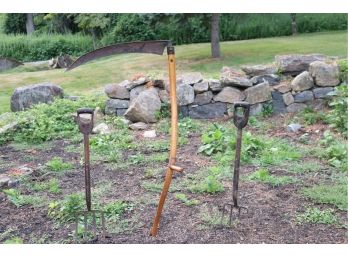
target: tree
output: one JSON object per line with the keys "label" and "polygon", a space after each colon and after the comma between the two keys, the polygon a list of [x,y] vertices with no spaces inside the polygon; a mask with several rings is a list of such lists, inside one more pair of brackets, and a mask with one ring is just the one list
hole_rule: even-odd
{"label": "tree", "polygon": [[106,28],[110,21],[110,19],[107,14],[76,14],[78,15],[73,15],[74,17],[74,21],[81,29],[89,31],[91,33],[93,41],[93,46],[95,50],[97,44],[96,44],[98,33],[101,33],[104,28]]}
{"label": "tree", "polygon": [[27,13],[26,16],[26,29],[27,35],[30,35],[35,31],[34,22],[33,14],[31,13]]}
{"label": "tree", "polygon": [[218,58],[221,56],[220,47],[220,23],[219,25],[221,15],[219,14],[214,13],[211,17],[211,49],[212,57],[214,58]]}
{"label": "tree", "polygon": [[297,29],[296,17],[296,13],[292,13],[290,14],[291,18],[291,23],[292,31],[292,35],[297,35],[298,32]]}

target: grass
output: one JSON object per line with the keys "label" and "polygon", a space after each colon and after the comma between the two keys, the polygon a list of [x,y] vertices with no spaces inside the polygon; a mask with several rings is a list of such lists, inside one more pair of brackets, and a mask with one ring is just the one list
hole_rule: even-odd
{"label": "grass", "polygon": [[339,222],[338,221],[337,217],[333,214],[334,210],[333,209],[329,209],[321,210],[318,208],[307,208],[305,212],[297,215],[296,218],[296,222],[299,224],[307,223],[318,224],[336,224]]}
{"label": "grass", "polygon": [[55,157],[46,163],[46,166],[50,171],[59,172],[71,169],[72,167],[73,169],[73,164],[65,162],[59,157]]}
{"label": "grass", "polygon": [[290,184],[296,182],[296,179],[292,178],[294,177],[286,176],[278,176],[270,175],[267,169],[259,169],[247,177],[248,180],[257,181],[268,184],[274,187],[282,185]]}
{"label": "grass", "polygon": [[184,204],[188,206],[191,206],[200,204],[200,201],[199,201],[195,199],[190,199],[183,193],[176,193],[175,196],[176,199],[180,201]]}
{"label": "grass", "polygon": [[[301,53],[305,54],[312,53],[319,53],[344,57],[346,56],[346,31],[337,31],[333,32],[302,34],[296,37],[280,37],[261,39],[224,42],[221,43],[222,58],[212,60],[210,56],[210,44],[206,43],[176,46],[176,50],[178,75],[184,71],[197,71],[202,72],[205,77],[218,78],[222,66],[239,66],[245,64],[253,64],[266,63],[274,61],[274,56],[278,54]],[[0,74],[0,113],[10,111],[10,97],[16,87],[35,83],[48,82],[56,83],[62,86],[66,93],[71,94],[89,94],[101,91],[104,85],[113,82],[118,82],[131,77],[136,73],[142,72],[161,75],[167,72],[166,61],[166,57],[160,56],[137,54],[130,55],[120,55],[102,59],[69,72],[64,72],[64,70],[54,70],[30,72],[20,72],[20,69],[14,69]]]}
{"label": "grass", "polygon": [[7,195],[8,200],[12,203],[18,208],[27,205],[31,205],[35,207],[39,207],[43,205],[45,201],[44,198],[38,196],[30,195],[23,195],[19,190],[10,188],[12,189],[7,189],[2,191]]}

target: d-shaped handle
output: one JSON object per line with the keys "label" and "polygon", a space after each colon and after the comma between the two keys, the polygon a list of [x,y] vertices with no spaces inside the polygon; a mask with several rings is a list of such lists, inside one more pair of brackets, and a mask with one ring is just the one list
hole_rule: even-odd
{"label": "d-shaped handle", "polygon": [[[81,108],[77,110],[77,121],[79,128],[80,132],[84,134],[89,134],[92,132],[94,124],[93,125],[94,113],[94,109],[92,108]],[[91,115],[90,119],[84,118],[80,116],[83,114],[87,114]]]}
{"label": "d-shaped handle", "polygon": [[[237,102],[235,103],[234,104],[234,113],[233,118],[235,126],[239,129],[240,129],[244,128],[247,124],[249,116],[250,110],[250,104],[247,102]],[[240,116],[238,113],[238,109],[242,109],[242,113]]]}

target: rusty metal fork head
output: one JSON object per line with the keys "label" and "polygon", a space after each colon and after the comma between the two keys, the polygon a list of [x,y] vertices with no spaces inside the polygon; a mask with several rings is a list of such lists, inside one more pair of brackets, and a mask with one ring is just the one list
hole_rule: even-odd
{"label": "rusty metal fork head", "polygon": [[[76,213],[75,222],[75,240],[79,239],[80,230],[79,229],[80,221],[80,217],[83,217],[83,230],[82,228],[83,236],[83,240],[86,241],[89,239],[93,241],[97,239],[100,234],[100,233],[98,233],[97,215],[99,214],[101,220],[101,235],[104,240],[106,236],[105,216],[103,211],[93,210],[89,210],[91,211],[85,211]],[[92,240],[89,236],[91,231],[93,237]],[[89,222],[89,217],[92,217],[91,225]]]}
{"label": "rusty metal fork head", "polygon": [[229,217],[228,221],[228,225],[231,226],[233,218],[235,217],[235,220],[239,218],[242,210],[246,210],[246,214],[248,211],[247,207],[240,206],[236,206],[233,204],[227,203],[223,205],[221,220],[220,221],[220,225],[223,226],[224,220],[225,217],[227,213],[229,213],[228,217]]}

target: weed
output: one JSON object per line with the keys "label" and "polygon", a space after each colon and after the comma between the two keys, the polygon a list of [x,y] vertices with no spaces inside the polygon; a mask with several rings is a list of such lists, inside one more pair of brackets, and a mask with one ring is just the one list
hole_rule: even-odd
{"label": "weed", "polygon": [[196,193],[196,192],[203,193],[215,194],[224,191],[224,187],[222,183],[219,181],[217,177],[213,175],[210,175],[206,177],[206,178],[191,186],[189,188],[190,191]]}
{"label": "weed", "polygon": [[329,209],[321,210],[318,208],[307,208],[305,212],[296,216],[296,222],[299,224],[307,223],[322,224],[336,224],[339,222],[338,221],[337,217],[333,214],[334,210],[333,209]]}
{"label": "weed", "polygon": [[145,170],[144,174],[144,178],[147,179],[155,178],[160,174],[162,173],[162,169],[159,169],[149,168]]}
{"label": "weed", "polygon": [[154,154],[146,157],[146,162],[150,163],[163,162],[167,161],[168,159],[168,153],[156,153],[158,154]]}
{"label": "weed", "polygon": [[128,156],[128,160],[127,161],[132,165],[138,165],[146,162],[145,157],[143,154],[139,153],[137,154]]}
{"label": "weed", "polygon": [[55,157],[46,163],[46,166],[50,171],[59,172],[71,169],[73,168],[73,164],[69,163],[63,161],[62,158],[58,157]]}
{"label": "weed", "polygon": [[64,200],[60,201],[56,201],[49,203],[48,210],[48,215],[51,219],[52,218],[61,222],[70,222],[75,220],[78,213],[79,212],[83,211],[84,207],[84,198],[82,194],[78,194],[74,193],[65,197]]}
{"label": "weed", "polygon": [[319,172],[323,167],[321,165],[315,162],[293,162],[286,167],[289,172],[298,173]]}
{"label": "weed", "polygon": [[105,217],[109,220],[114,221],[119,220],[119,219],[126,211],[130,211],[133,210],[133,204],[129,202],[125,201],[115,201],[117,202],[108,203],[104,208]]}
{"label": "weed", "polygon": [[9,239],[8,239],[3,242],[3,244],[23,244],[23,239],[22,239],[19,237],[13,237]]}
{"label": "weed", "polygon": [[162,101],[160,110],[155,113],[155,116],[157,120],[163,119],[165,118],[169,118],[170,116],[170,104],[168,103],[163,102]]}
{"label": "weed", "polygon": [[200,204],[200,201],[199,201],[195,199],[188,199],[186,195],[182,193],[176,193],[175,196],[175,198],[179,200],[183,203],[188,206],[191,206]]}
{"label": "weed", "polygon": [[230,134],[228,130],[222,126],[215,124],[213,124],[213,126],[209,128],[207,132],[202,135],[202,143],[203,145],[199,148],[198,153],[203,153],[209,156],[210,156],[219,152],[224,152],[230,145],[232,143]]}
{"label": "weed", "polygon": [[[203,205],[201,209],[200,210],[199,216],[203,223],[203,229],[207,227],[211,227],[223,225],[224,226],[228,226],[228,220],[226,219],[222,220],[222,225],[221,223],[221,213],[216,206],[210,208],[209,209],[207,205]],[[238,221],[235,221],[237,222],[232,225],[236,225]]]}
{"label": "weed", "polygon": [[302,119],[305,124],[310,125],[317,123],[321,121],[326,121],[325,116],[325,114],[321,112],[317,112],[313,110],[314,109],[310,107],[306,107],[306,108],[302,110],[299,114],[299,115]]}
{"label": "weed", "polygon": [[274,187],[282,185],[294,183],[296,181],[294,178],[287,176],[276,176],[270,175],[267,169],[259,169],[247,177],[248,180],[259,181],[270,185]]}
{"label": "weed", "polygon": [[268,117],[272,116],[273,112],[273,107],[272,103],[265,103],[264,105],[263,103],[261,115],[264,117]]}
{"label": "weed", "polygon": [[59,187],[59,181],[55,178],[53,178],[46,182],[42,182],[36,183],[33,185],[33,190],[36,191],[43,191],[47,190],[52,193],[57,194],[61,192],[61,189]]}
{"label": "weed", "polygon": [[148,191],[153,192],[158,192],[158,193],[162,191],[163,185],[158,183],[148,182],[143,182],[142,185],[142,187]]}
{"label": "weed", "polygon": [[32,205],[38,207],[42,206],[43,202],[43,199],[40,197],[28,195],[22,195],[21,192],[16,189],[7,189],[2,191],[7,195],[8,200],[11,202],[18,208],[25,205]]}
{"label": "weed", "polygon": [[312,200],[316,203],[330,204],[334,205],[341,210],[343,210],[347,211],[348,209],[348,199],[347,197],[348,193],[347,184],[345,183],[339,183],[337,184],[326,184],[316,185],[312,187],[308,188],[304,188],[300,191],[304,196]]}
{"label": "weed", "polygon": [[331,95],[336,95],[334,99],[334,100],[329,103],[329,106],[333,108],[329,113],[328,116],[328,120],[332,127],[336,128],[339,131],[347,138],[348,136],[348,85],[344,85],[336,87],[337,90],[329,93]]}

